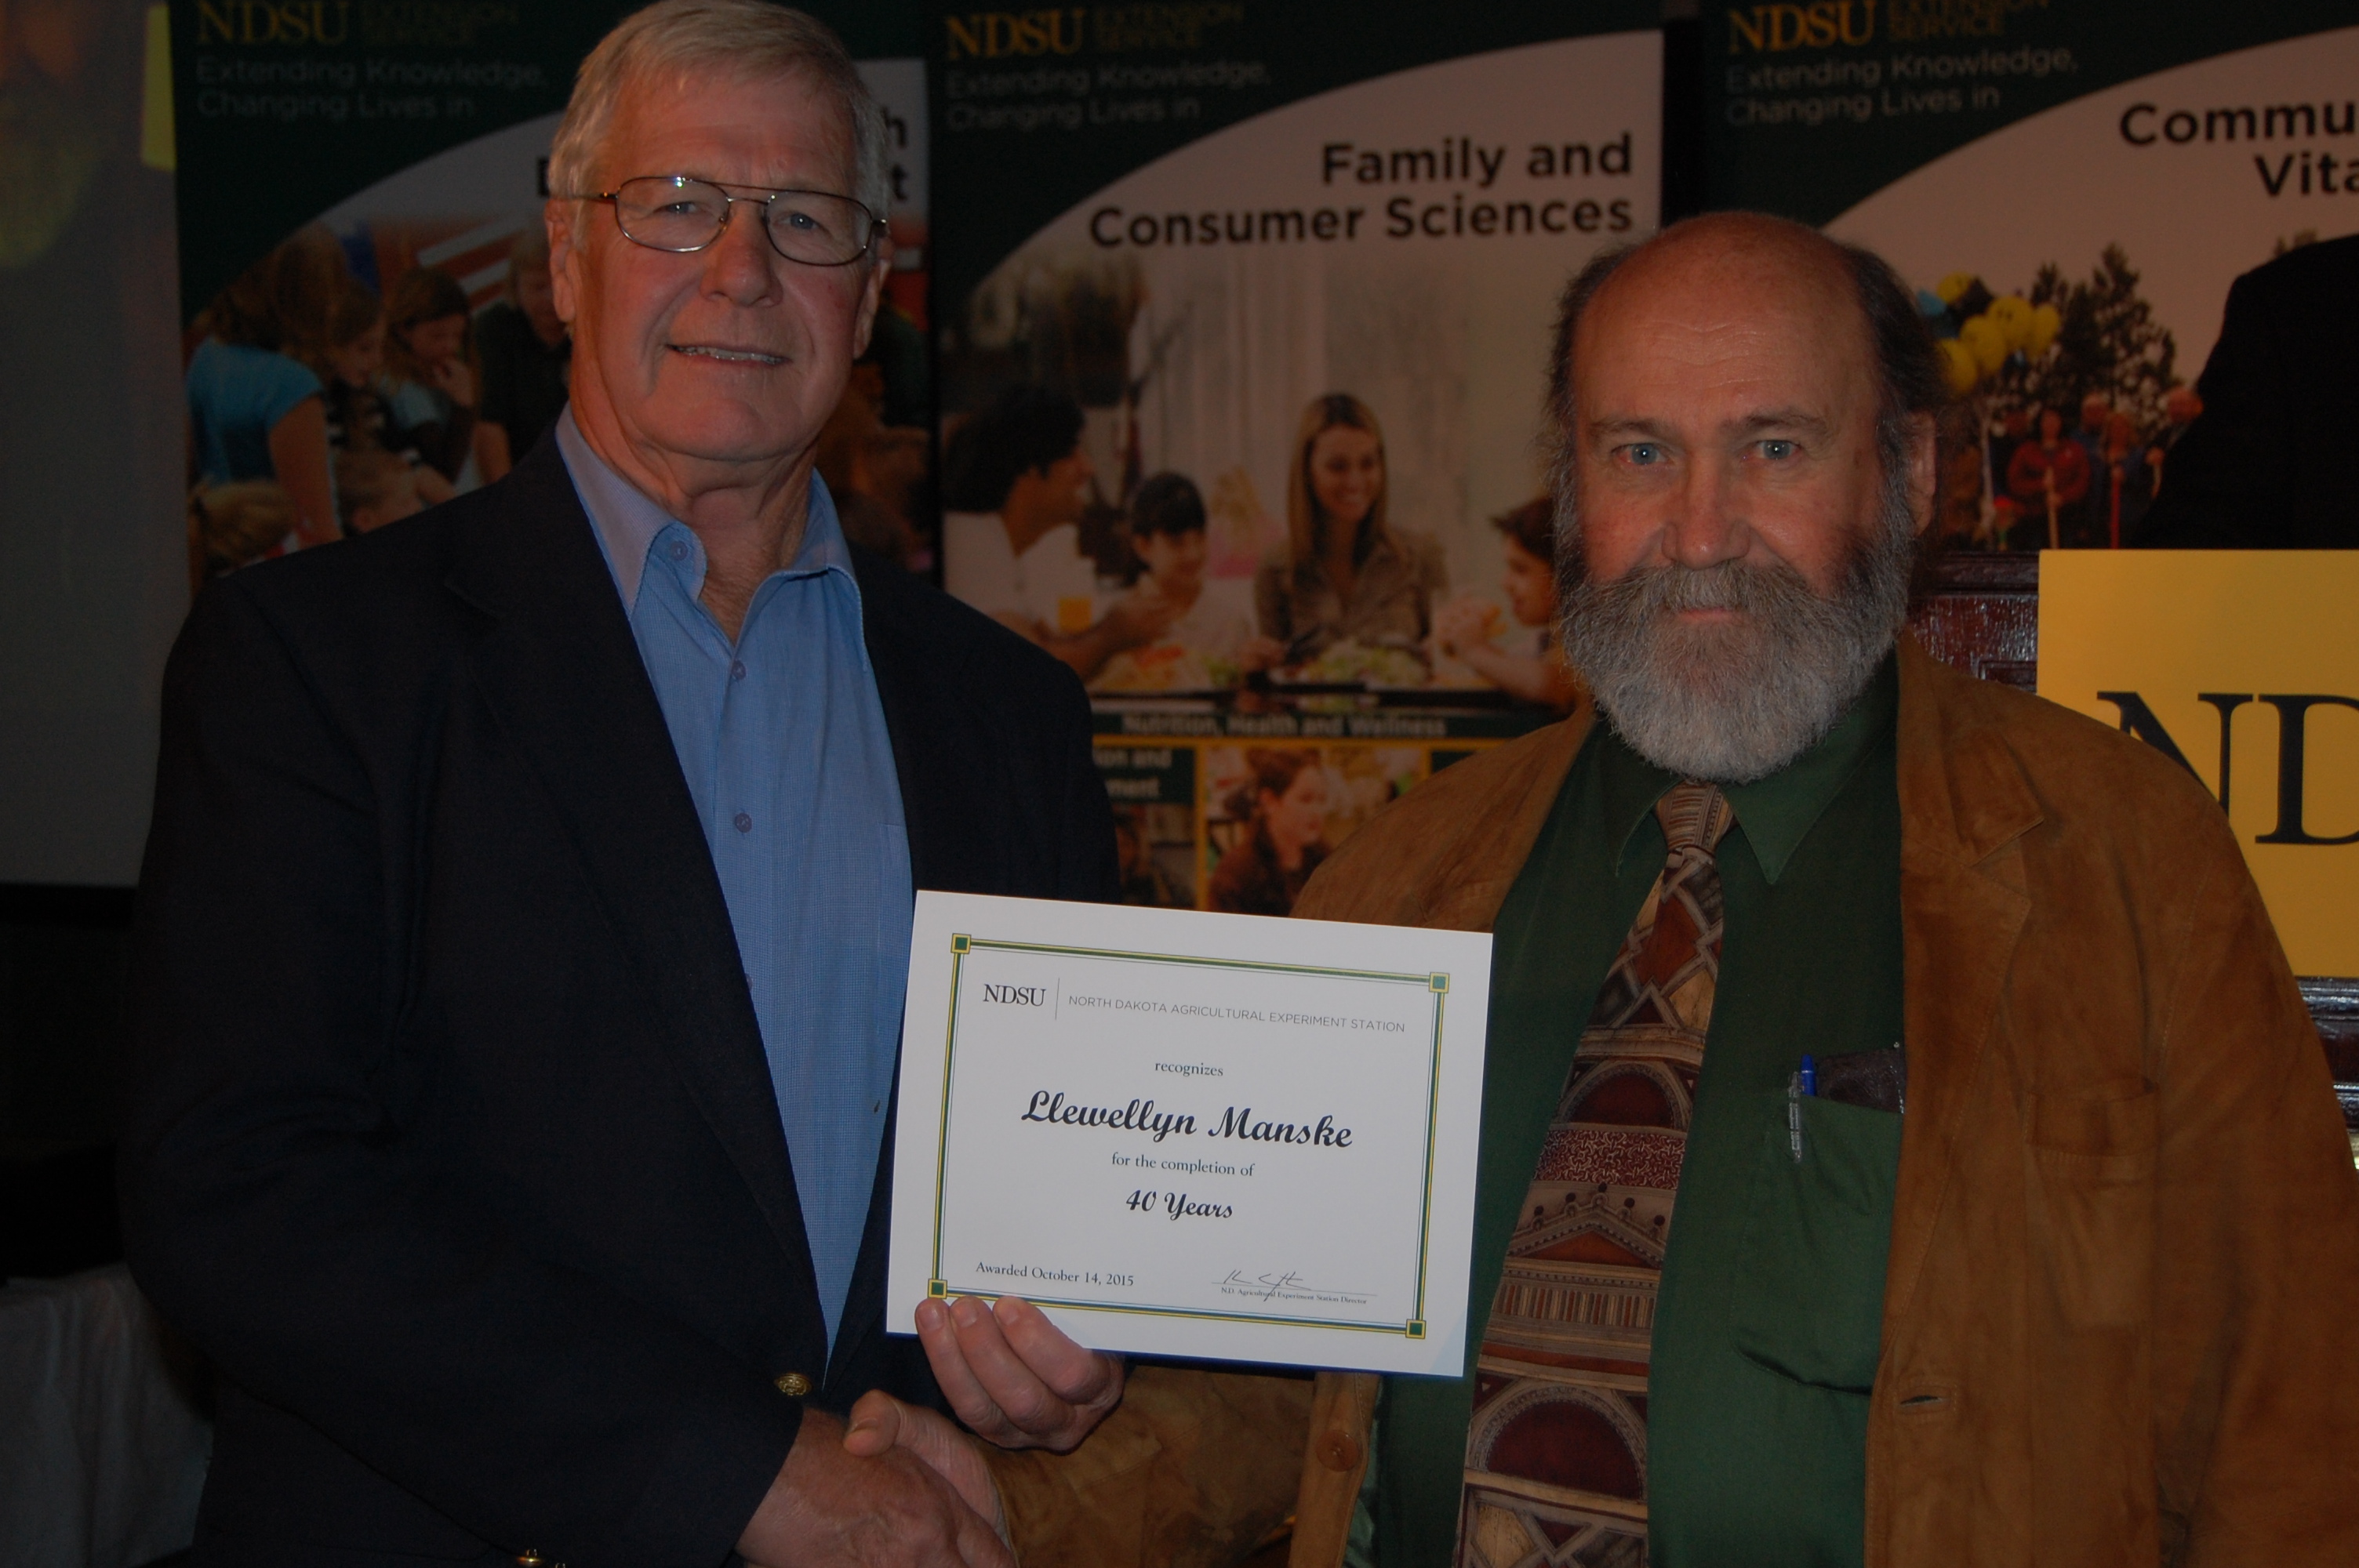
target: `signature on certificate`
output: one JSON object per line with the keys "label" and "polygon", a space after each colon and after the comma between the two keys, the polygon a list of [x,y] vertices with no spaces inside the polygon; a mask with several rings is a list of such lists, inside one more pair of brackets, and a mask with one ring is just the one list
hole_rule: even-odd
{"label": "signature on certificate", "polygon": [[1225,1293],[1240,1294],[1268,1303],[1283,1298],[1357,1305],[1365,1303],[1371,1293],[1361,1290],[1315,1286],[1292,1271],[1248,1275],[1242,1271],[1233,1270],[1215,1284]]}

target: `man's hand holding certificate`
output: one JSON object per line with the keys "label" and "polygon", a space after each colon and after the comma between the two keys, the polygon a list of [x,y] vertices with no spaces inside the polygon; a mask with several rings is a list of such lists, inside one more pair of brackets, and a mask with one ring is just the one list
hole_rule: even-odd
{"label": "man's hand holding certificate", "polygon": [[1166,1355],[1451,1375],[1462,1368],[1468,1254],[1490,952],[1488,935],[923,892],[918,897],[897,1118],[888,1326],[912,1333],[917,1303],[929,1298],[1020,1296],[1087,1346]]}

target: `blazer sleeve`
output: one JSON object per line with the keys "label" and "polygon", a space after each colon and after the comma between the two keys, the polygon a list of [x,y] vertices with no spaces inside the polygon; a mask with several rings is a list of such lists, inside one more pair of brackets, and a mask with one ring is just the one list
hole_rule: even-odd
{"label": "blazer sleeve", "polygon": [[2359,1181],[2315,1032],[2237,845],[2219,831],[2176,977],[2158,1076],[2154,1334],[2155,1446],[2166,1555],[2195,1568],[2343,1563],[2359,1561],[2359,1337],[2350,1330],[2351,1303],[2359,1298]]}
{"label": "blazer sleeve", "polygon": [[727,1556],[795,1439],[801,1408],[723,1350],[604,1282],[543,1259],[436,1170],[408,1119],[423,1071],[400,1008],[405,827],[382,807],[357,732],[316,688],[248,589],[231,577],[202,596],[168,665],[156,806],[139,895],[120,1173],[126,1255],[143,1289],[241,1388],[301,1420],[468,1531],[513,1552],[532,1548],[576,1564],[712,1566]]}

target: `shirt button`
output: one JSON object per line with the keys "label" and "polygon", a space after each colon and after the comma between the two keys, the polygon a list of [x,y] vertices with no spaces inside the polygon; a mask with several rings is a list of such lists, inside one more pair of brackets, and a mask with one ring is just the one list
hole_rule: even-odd
{"label": "shirt button", "polygon": [[684,561],[688,557],[689,550],[686,542],[675,540],[669,546],[669,557],[675,562]]}
{"label": "shirt button", "polygon": [[749,813],[740,812],[734,817],[734,825],[740,833],[749,833],[754,822]]}
{"label": "shirt button", "polygon": [[741,661],[733,661],[730,670],[731,679],[739,680],[745,679],[747,672],[745,665]]}

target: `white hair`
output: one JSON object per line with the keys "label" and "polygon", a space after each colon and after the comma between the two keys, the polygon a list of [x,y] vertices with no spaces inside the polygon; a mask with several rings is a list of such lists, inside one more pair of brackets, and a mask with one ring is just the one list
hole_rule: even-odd
{"label": "white hair", "polygon": [[[845,115],[853,161],[853,197],[881,221],[890,200],[887,133],[882,113],[835,33],[813,16],[768,0],[660,0],[618,23],[584,59],[550,149],[549,189],[561,199],[596,194],[597,162],[625,87],[649,81],[690,85],[710,75],[761,82],[796,76],[833,96]],[[603,171],[607,178],[694,170],[651,170]]]}

